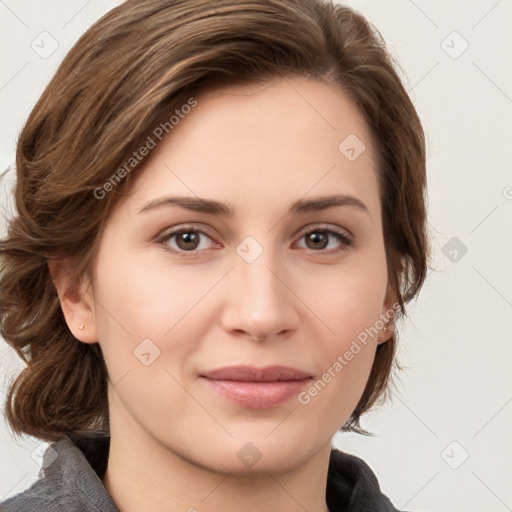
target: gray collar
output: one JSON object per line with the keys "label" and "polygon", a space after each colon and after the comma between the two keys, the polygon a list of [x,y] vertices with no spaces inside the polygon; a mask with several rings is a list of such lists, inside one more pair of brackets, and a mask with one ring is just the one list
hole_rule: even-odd
{"label": "gray collar", "polygon": [[[0,504],[0,512],[36,511],[41,512],[120,512],[113,502],[102,482],[107,467],[110,439],[108,435],[81,436],[73,434],[72,438],[68,437],[50,445],[44,453],[43,464],[38,480],[30,488]],[[330,456],[326,495],[326,502],[331,512],[398,512],[387,497],[381,491],[376,477],[371,469],[362,459],[333,448]]]}

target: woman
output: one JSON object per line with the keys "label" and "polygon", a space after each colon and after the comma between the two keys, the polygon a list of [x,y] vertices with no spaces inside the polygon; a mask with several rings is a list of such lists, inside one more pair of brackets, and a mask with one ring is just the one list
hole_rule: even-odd
{"label": "woman", "polygon": [[1,511],[36,510],[163,510],[394,511],[369,466],[361,459],[331,448],[331,439],[338,430],[364,433],[359,418],[389,391],[396,347],[395,323],[424,282],[427,258],[424,138],[420,122],[377,31],[350,8],[317,0],[265,1],[129,0],[107,14],[86,32],[64,60],[25,124],[17,147],[16,215],[1,246],[1,334],[28,364],[9,389],[5,414],[14,433],[31,435],[49,442],[38,483],[1,504]]}

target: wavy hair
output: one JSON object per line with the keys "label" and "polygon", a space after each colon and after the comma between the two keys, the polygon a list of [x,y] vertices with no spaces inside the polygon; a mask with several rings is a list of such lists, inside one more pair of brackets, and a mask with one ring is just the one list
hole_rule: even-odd
{"label": "wavy hair", "polygon": [[[348,95],[366,121],[377,157],[389,292],[400,305],[399,316],[405,314],[405,304],[418,293],[426,276],[427,258],[425,141],[421,123],[379,32],[364,17],[348,7],[321,0],[127,0],[92,25],[69,51],[28,117],[18,140],[15,165],[17,179],[14,195],[16,211],[4,239],[0,240],[0,333],[27,365],[10,384],[5,403],[6,420],[15,435],[27,434],[50,442],[71,434],[109,431],[107,391],[109,378],[99,345],[82,343],[71,334],[61,309],[59,298],[49,272],[48,261],[68,257],[77,279],[90,269],[106,220],[116,205],[125,196],[136,168],[100,201],[95,194],[144,142],[153,129],[195,94],[219,85],[259,84],[275,78],[302,76],[336,85]],[[357,406],[341,430],[368,434],[359,424],[361,415],[388,397],[396,362],[396,330],[391,339],[378,346],[369,379]]]}

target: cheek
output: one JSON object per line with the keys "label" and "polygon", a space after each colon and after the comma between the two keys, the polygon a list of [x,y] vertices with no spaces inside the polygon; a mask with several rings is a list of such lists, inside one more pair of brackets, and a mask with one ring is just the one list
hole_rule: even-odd
{"label": "cheek", "polygon": [[379,314],[382,310],[387,282],[385,256],[376,251],[366,257],[362,256],[352,264],[345,267],[332,270],[313,286],[312,280],[304,281],[304,294],[308,289],[308,304],[313,312],[321,321],[323,335],[316,338],[317,353],[321,354],[322,372],[317,383],[305,397],[304,404],[310,399],[312,408],[330,407],[336,404],[335,410],[343,422],[357,405],[369,377],[375,354],[377,339]]}
{"label": "cheek", "polygon": [[194,349],[192,341],[200,340],[207,328],[206,315],[204,314],[201,322],[197,322],[197,310],[219,276],[220,269],[202,276],[200,280],[193,266],[183,267],[164,265],[148,265],[147,261],[133,257],[117,255],[112,250],[110,258],[103,258],[96,272],[96,283],[94,289],[96,326],[100,343],[112,380],[123,375],[128,369],[139,368],[141,362],[139,356],[149,351],[151,358],[172,352],[174,361],[181,361],[187,353]]}
{"label": "cheek", "polygon": [[313,301],[317,297],[315,307],[324,324],[330,328],[321,329],[325,334],[316,337],[316,353],[321,365],[321,370],[309,387],[299,397],[299,403],[305,407],[311,417],[330,417],[333,425],[338,428],[346,421],[357,405],[368,381],[375,355],[377,341],[374,327],[381,309],[385,283],[376,289],[375,282],[353,274],[331,282],[332,286],[324,287],[311,297]]}
{"label": "cheek", "polygon": [[383,306],[387,282],[386,267],[384,255],[380,256],[378,254],[355,258],[346,266],[329,269],[328,273],[324,272],[322,276],[309,277],[302,281],[302,296],[307,297],[307,304],[315,315],[325,326],[326,340],[331,340],[328,345],[333,349],[341,349],[361,333],[373,326],[378,319]]}
{"label": "cheek", "polygon": [[100,330],[99,335],[101,341],[108,342],[109,336],[120,331],[126,335],[153,335],[159,337],[172,326],[173,319],[189,302],[190,289],[178,273],[166,268],[158,269],[129,253],[123,255],[109,252],[107,247],[104,252],[110,254],[109,258],[103,258],[97,268],[95,291],[97,318]]}
{"label": "cheek", "polygon": [[[106,364],[109,378],[116,391],[111,397],[111,405],[122,415],[125,408],[140,419],[152,417],[155,423],[159,422],[160,415],[155,413],[155,406],[161,407],[163,411],[182,411],[187,402],[187,395],[178,383],[181,379],[180,368],[193,348],[188,336],[184,336],[182,331],[185,326],[194,328],[187,319],[187,312],[205,290],[190,287],[179,272],[145,267],[126,260],[111,258],[97,268],[97,283],[95,287],[96,309],[96,323],[100,345]],[[189,330],[188,334],[194,339],[194,333]]]}

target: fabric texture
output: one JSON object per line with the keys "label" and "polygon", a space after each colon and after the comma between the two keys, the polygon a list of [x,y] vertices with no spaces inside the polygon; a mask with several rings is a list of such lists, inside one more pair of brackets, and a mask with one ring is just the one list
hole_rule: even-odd
{"label": "fabric texture", "polygon": [[[109,436],[97,436],[91,437],[73,436],[49,445],[44,454],[39,479],[26,490],[0,503],[0,512],[119,512],[102,483],[107,467],[110,440]],[[326,492],[326,502],[330,512],[398,512],[389,499],[381,492],[376,476],[368,465],[358,457],[333,449],[330,456]]]}

